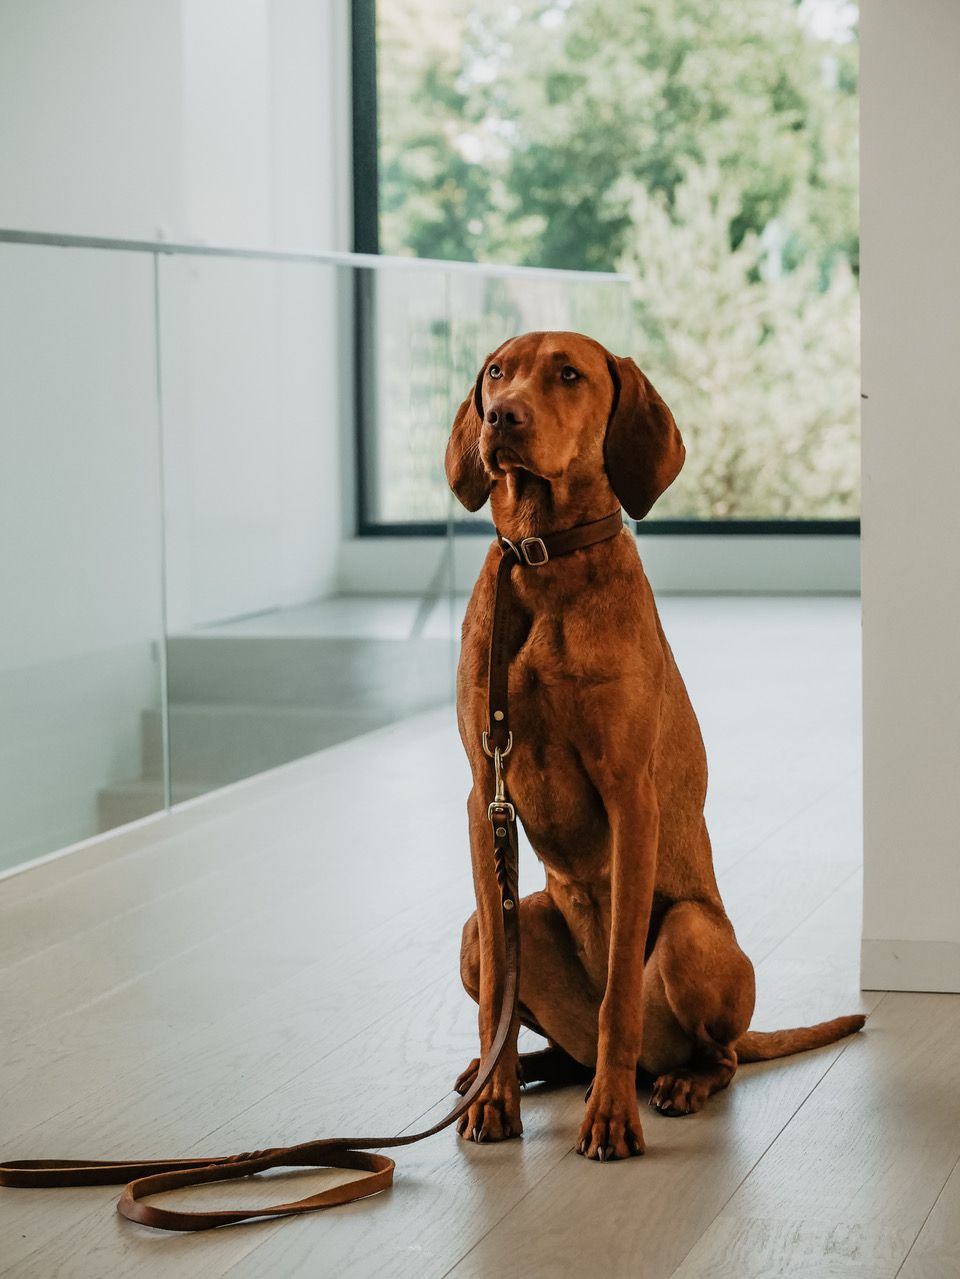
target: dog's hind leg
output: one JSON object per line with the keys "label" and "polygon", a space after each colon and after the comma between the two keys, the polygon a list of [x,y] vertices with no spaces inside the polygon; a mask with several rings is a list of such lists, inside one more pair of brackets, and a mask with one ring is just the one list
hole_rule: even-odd
{"label": "dog's hind leg", "polygon": [[541,1083],[555,1087],[573,1084],[588,1084],[593,1077],[593,1068],[583,1065],[568,1054],[559,1046],[551,1043],[546,1049],[520,1054],[521,1080],[525,1086]]}
{"label": "dog's hind leg", "polygon": [[687,901],[674,904],[665,915],[645,972],[644,993],[651,1039],[643,1045],[642,1064],[656,1076],[650,1103],[664,1115],[676,1116],[699,1111],[710,1095],[728,1085],[738,1067],[734,1043],[747,1030],[754,1008],[755,986],[752,964],[737,944],[732,926],[720,908],[704,902]]}
{"label": "dog's hind leg", "polygon": [[[519,1007],[519,1017],[522,1025],[548,1040],[548,1046],[543,1049],[520,1053],[518,1072],[521,1085],[525,1087],[538,1084],[554,1087],[589,1083],[593,1075],[593,1068],[584,1066],[553,1041],[529,1010],[521,1003]],[[474,1058],[456,1081],[454,1087],[461,1095],[466,1093],[472,1085],[479,1068],[479,1058]]]}
{"label": "dog's hind leg", "polygon": [[[578,1062],[557,1045],[551,1043],[546,1049],[521,1053],[519,1057],[519,1074],[521,1083],[524,1087],[543,1083],[549,1087],[560,1087],[574,1084],[584,1085],[589,1083],[593,1075],[593,1069]],[[457,1079],[454,1087],[457,1092],[465,1094],[472,1085],[479,1068],[479,1060],[475,1057]],[[521,1008],[521,1020],[527,1024]],[[536,1026],[529,1026],[540,1033]]]}
{"label": "dog's hind leg", "polygon": [[[540,891],[520,900],[521,958],[520,1022],[549,1040],[549,1048],[520,1056],[520,1075],[524,1084],[543,1082],[550,1084],[581,1083],[592,1078],[597,1046],[599,1000],[580,962],[566,922],[548,894]],[[466,991],[477,1001],[479,993],[479,940],[475,914],[464,926],[461,954],[461,978]],[[455,1088],[462,1093],[470,1087],[479,1063],[474,1059],[456,1081]]]}

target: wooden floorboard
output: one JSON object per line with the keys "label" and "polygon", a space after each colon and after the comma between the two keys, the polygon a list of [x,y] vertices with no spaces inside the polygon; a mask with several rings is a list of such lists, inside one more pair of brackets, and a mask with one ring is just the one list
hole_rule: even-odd
{"label": "wooden floorboard", "polygon": [[[524,1140],[478,1149],[447,1132],[398,1155],[398,1183],[388,1195],[332,1213],[195,1236],[167,1236],[123,1223],[112,1211],[113,1189],[0,1192],[0,1272],[23,1276],[391,1275],[398,1276],[576,1275],[717,1276],[803,1275],[950,1279],[959,1245],[960,998],[858,992],[860,875],[856,610],[853,601],[666,601],[664,621],[700,714],[711,762],[710,817],[722,894],[758,973],[757,1026],[795,1024],[861,1008],[875,1010],[865,1033],[830,1049],[747,1069],[697,1117],[674,1121],[646,1111],[647,1157],[621,1165],[590,1165],[572,1152],[583,1101],[577,1088],[524,1096]],[[390,1133],[438,1116],[450,1103],[450,1081],[475,1051],[476,1013],[456,979],[459,929],[472,904],[464,812],[468,777],[450,707],[361,738],[178,810],[170,816],[0,882],[0,1077],[5,1155],[217,1153],[344,1131]],[[257,1186],[204,1189],[207,1203],[276,1199],[281,1178],[262,1178]],[[409,818],[409,796],[428,776],[436,791],[427,838]],[[538,886],[539,869],[525,852],[523,890]],[[314,1172],[293,1182],[298,1196],[328,1176]]]}
{"label": "wooden floorboard", "polygon": [[[363,824],[379,807],[396,806],[404,797],[410,774],[396,767],[397,756],[408,749],[410,738],[437,730],[448,739],[451,753],[442,754],[442,783],[459,791],[470,782],[449,710],[432,711],[324,752],[320,768],[314,756],[213,794],[148,824],[104,838],[103,842],[0,881],[0,975],[10,965],[22,965],[39,954],[172,894],[181,893],[208,876],[237,877],[241,865],[262,863],[262,873],[270,874],[271,864],[284,873],[298,833],[305,835],[314,854],[332,853],[327,866],[333,876],[348,849],[352,858],[369,850],[378,854],[385,834],[382,823]],[[329,835],[316,826],[317,803],[330,802],[328,818],[334,825]],[[277,827],[276,798],[282,794],[287,821]],[[365,769],[369,772],[367,794],[355,784]],[[279,842],[280,856],[272,862],[267,852]],[[441,805],[439,821],[451,811]],[[455,832],[462,838],[462,821]]]}
{"label": "wooden floorboard", "polygon": [[[805,1264],[807,1272],[894,1279],[960,1156],[960,998],[948,995],[887,994],[871,1019],[868,1034],[856,1037],[774,1144],[760,1160],[676,1274],[681,1279],[708,1274],[720,1278],[798,1273]],[[960,1272],[960,1255],[954,1253],[953,1268],[938,1272],[945,1279]],[[936,1221],[930,1231],[931,1252],[937,1253]],[[941,1209],[949,1212],[949,1194]]]}
{"label": "wooden floorboard", "polygon": [[960,1160],[958,1160],[917,1235],[897,1275],[897,1279],[940,1279],[960,1273]]}
{"label": "wooden floorboard", "polygon": [[[597,1273],[658,1279],[671,1274],[847,1046],[842,1044],[782,1061],[744,1068],[727,1091],[715,1097],[699,1115],[673,1120],[647,1111],[642,1115],[649,1153],[619,1165],[595,1166],[572,1152],[574,1127],[566,1159],[512,1210],[451,1272],[457,1279],[486,1275],[575,1274],[574,1255]],[[874,1005],[882,996],[861,994],[857,989],[855,957],[859,886],[853,881],[836,892],[758,966],[758,1025],[796,1024]]]}

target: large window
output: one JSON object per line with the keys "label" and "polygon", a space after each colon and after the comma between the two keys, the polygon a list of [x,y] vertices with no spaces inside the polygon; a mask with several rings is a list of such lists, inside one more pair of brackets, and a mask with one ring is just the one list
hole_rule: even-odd
{"label": "large window", "polygon": [[857,224],[857,8],[837,0],[520,0],[506,7],[465,0],[379,0],[373,38],[357,40],[358,83],[376,67],[376,112],[358,113],[358,200],[375,207],[378,245],[383,253],[628,273],[633,283],[633,353],[674,410],[689,447],[686,469],[650,518],[727,527],[763,520],[784,528],[854,530],[859,510]]}

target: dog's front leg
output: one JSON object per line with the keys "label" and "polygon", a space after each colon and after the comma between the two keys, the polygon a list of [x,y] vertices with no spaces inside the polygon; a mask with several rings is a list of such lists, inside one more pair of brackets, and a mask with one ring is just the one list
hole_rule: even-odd
{"label": "dog's front leg", "polygon": [[[505,951],[500,890],[495,871],[491,829],[487,813],[488,799],[475,783],[468,800],[468,809],[472,864],[477,907],[476,918],[479,955],[479,1023],[481,1059],[488,1053],[494,1038],[503,998],[505,978]],[[493,1074],[479,1096],[458,1123],[458,1131],[466,1140],[493,1141],[519,1136],[522,1131],[520,1112],[518,1040],[519,1020],[515,1014],[508,1040]]]}
{"label": "dog's front leg", "polygon": [[607,983],[600,1009],[597,1067],[578,1141],[579,1153],[600,1160],[643,1154],[644,1143],[636,1091],[636,1070],[642,1043],[642,989],[645,947],[652,903],[659,827],[659,813],[656,790],[648,767],[637,780],[636,776],[611,787],[607,807],[610,817],[612,841],[610,875],[611,917]]}

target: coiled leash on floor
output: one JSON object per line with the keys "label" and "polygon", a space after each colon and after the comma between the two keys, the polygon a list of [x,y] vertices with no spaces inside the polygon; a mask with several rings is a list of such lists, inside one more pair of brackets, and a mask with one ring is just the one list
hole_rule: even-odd
{"label": "coiled leash on floor", "polygon": [[[497,533],[502,553],[495,580],[488,681],[489,727],[483,734],[483,748],[494,764],[495,794],[488,807],[496,875],[500,886],[506,962],[502,999],[495,1035],[471,1086],[444,1118],[424,1130],[401,1137],[326,1138],[295,1145],[223,1157],[170,1160],[91,1161],[87,1160],[19,1160],[0,1164],[0,1186],[41,1188],[126,1183],[116,1208],[121,1215],[140,1224],[173,1231],[204,1230],[263,1217],[297,1215],[366,1198],[391,1186],[395,1165],[391,1158],[370,1151],[411,1145],[437,1133],[464,1115],[489,1081],[507,1043],[518,1002],[520,937],[518,899],[518,853],[516,812],[506,790],[502,766],[514,743],[507,716],[508,671],[507,626],[511,600],[511,571],[514,566],[540,567],[554,558],[615,536],[623,526],[619,509],[604,518],[543,537],[529,537],[515,542]],[[237,1179],[279,1167],[360,1169],[368,1175],[295,1201],[259,1208],[206,1211],[171,1210],[142,1202],[146,1196],[208,1183]]]}

